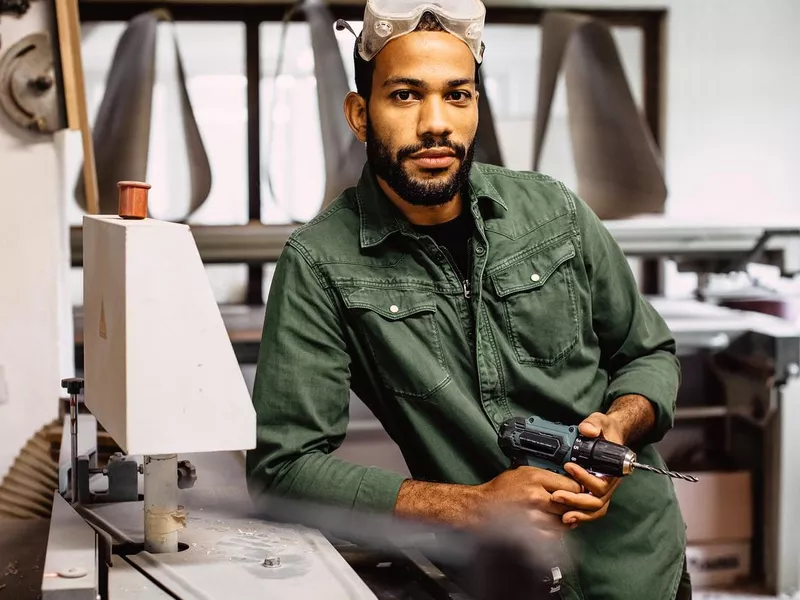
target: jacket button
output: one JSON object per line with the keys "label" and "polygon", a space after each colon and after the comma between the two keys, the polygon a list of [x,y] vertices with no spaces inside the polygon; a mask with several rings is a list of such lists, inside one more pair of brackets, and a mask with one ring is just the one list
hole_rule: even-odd
{"label": "jacket button", "polygon": [[533,282],[537,282],[540,280],[540,276],[538,274],[534,273],[530,277]]}
{"label": "jacket button", "polygon": [[483,255],[485,251],[485,249],[483,246],[479,245],[475,247],[475,250],[476,254],[481,255]]}
{"label": "jacket button", "polygon": [[389,310],[393,313],[397,313],[399,311],[399,307],[396,305],[392,305]]}

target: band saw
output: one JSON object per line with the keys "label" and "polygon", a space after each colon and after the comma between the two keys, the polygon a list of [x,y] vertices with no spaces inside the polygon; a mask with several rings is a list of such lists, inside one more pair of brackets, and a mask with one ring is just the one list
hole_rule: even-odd
{"label": "band saw", "polygon": [[[147,218],[148,183],[119,182],[119,215],[87,215],[83,221],[84,253],[85,358],[83,379],[69,379],[62,382],[71,399],[59,462],[59,489],[55,492],[41,589],[43,600],[62,599],[200,598],[204,599],[292,598],[371,599],[376,597],[323,535],[316,530],[253,519],[231,517],[232,508],[246,502],[242,452],[255,446],[256,419],[248,391],[188,225]],[[97,464],[96,437],[98,427],[104,428],[122,450],[101,467]]]}

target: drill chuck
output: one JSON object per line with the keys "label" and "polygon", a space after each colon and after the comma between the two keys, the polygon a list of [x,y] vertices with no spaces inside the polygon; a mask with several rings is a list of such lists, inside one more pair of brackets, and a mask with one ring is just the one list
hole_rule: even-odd
{"label": "drill chuck", "polygon": [[571,461],[587,470],[607,475],[619,477],[630,474],[636,461],[636,454],[628,448],[602,439],[584,437],[579,435],[572,446]]}

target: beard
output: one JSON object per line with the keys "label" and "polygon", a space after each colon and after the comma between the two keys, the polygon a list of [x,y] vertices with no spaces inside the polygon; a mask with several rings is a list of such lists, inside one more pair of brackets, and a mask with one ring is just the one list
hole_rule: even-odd
{"label": "beard", "polygon": [[[426,137],[417,145],[401,147],[393,156],[390,146],[378,137],[368,118],[366,152],[368,162],[374,174],[384,180],[398,196],[411,205],[432,207],[448,203],[467,184],[474,157],[476,139],[473,137],[468,148],[445,137],[437,136]],[[404,165],[405,160],[414,153],[433,148],[447,148],[452,150],[459,162],[457,171],[450,176],[442,178],[418,179],[409,174]],[[431,174],[444,173],[446,169],[428,169]]]}

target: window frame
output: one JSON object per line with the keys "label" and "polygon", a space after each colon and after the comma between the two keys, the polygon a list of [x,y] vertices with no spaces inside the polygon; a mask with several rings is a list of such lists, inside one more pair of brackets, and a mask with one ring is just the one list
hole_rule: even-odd
{"label": "window frame", "polygon": [[[79,5],[81,23],[88,23],[129,21],[139,14],[159,8],[168,8],[175,22],[239,22],[245,25],[245,70],[247,85],[248,225],[191,225],[192,231],[204,262],[208,264],[246,264],[248,268],[245,304],[252,306],[264,306],[263,281],[266,264],[276,260],[282,246],[274,241],[288,236],[295,226],[261,224],[261,132],[260,87],[261,68],[260,25],[266,22],[281,22],[293,3],[251,3],[203,2],[199,3],[110,0],[82,0]],[[668,11],[662,8],[632,9],[590,9],[559,7],[559,11],[580,13],[602,20],[613,26],[635,27],[642,31],[643,57],[643,103],[644,117],[657,147],[661,148],[663,136],[664,51],[665,30]],[[487,25],[500,24],[540,25],[543,17],[549,11],[541,8],[489,5],[486,18]],[[660,261],[655,260],[642,263],[642,291],[649,294],[660,294],[662,277]],[[363,3],[345,1],[327,5],[334,17],[358,22],[363,18]],[[70,226],[71,265],[76,267],[82,266],[82,226]],[[303,22],[302,16],[295,14],[291,21]],[[252,247],[257,240],[261,248],[257,251]]]}

